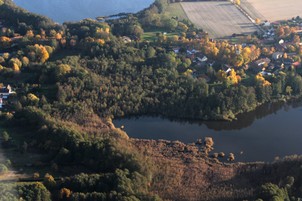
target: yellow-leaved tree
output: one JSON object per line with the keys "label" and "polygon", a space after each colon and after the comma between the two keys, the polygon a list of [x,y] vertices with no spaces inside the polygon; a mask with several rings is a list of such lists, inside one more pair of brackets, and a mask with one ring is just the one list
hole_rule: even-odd
{"label": "yellow-leaved tree", "polygon": [[28,54],[29,57],[32,61],[44,63],[45,62],[49,59],[49,53],[46,48],[42,45],[34,44],[36,45],[30,46],[27,47],[29,53]]}
{"label": "yellow-leaved tree", "polygon": [[227,78],[230,84],[233,85],[238,84],[240,79],[241,79],[240,76],[237,75],[234,69],[231,69],[230,73],[229,71],[229,76]]}
{"label": "yellow-leaved tree", "polygon": [[8,47],[10,45],[11,39],[5,36],[1,36],[0,39],[0,46],[4,47]]}
{"label": "yellow-leaved tree", "polygon": [[259,83],[263,86],[269,86],[272,84],[270,82],[265,79],[261,73],[258,73],[255,77],[256,83]]}
{"label": "yellow-leaved tree", "polygon": [[58,65],[55,69],[56,76],[61,76],[66,74],[70,72],[71,72],[71,67],[67,64],[62,64]]}

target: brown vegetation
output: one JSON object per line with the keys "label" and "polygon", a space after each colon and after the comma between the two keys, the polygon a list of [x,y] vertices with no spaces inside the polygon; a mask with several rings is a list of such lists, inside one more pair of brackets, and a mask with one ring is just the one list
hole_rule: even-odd
{"label": "brown vegetation", "polygon": [[178,141],[150,140],[144,140],[132,139],[133,144],[138,147],[138,149],[151,159],[155,165],[155,173],[152,185],[152,191],[159,194],[163,198],[169,200],[230,200],[247,198],[252,196],[255,189],[251,184],[250,180],[245,176],[237,176],[250,167],[242,164],[227,164],[219,162],[217,159],[213,159],[206,157],[202,146],[194,144],[185,144]]}
{"label": "brown vegetation", "polygon": [[[161,196],[164,200],[183,201],[198,201],[239,200],[256,200],[259,196],[259,187],[269,182],[276,183],[282,181],[290,175],[296,178],[299,177],[302,158],[298,156],[292,156],[270,163],[257,162],[251,163],[222,163],[216,158],[208,158],[204,152],[205,142],[202,146],[200,139],[195,143],[189,144],[185,144],[178,141],[156,140],[147,140],[131,139],[132,144],[137,147],[139,151],[145,155],[153,164],[154,173],[151,187],[151,191]],[[230,152],[229,159],[234,159],[234,155]],[[218,156],[224,156],[224,153],[219,153]]]}

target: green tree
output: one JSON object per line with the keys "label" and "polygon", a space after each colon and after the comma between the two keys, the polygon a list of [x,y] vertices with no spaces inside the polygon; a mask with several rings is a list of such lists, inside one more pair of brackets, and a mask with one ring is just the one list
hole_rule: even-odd
{"label": "green tree", "polygon": [[43,183],[47,188],[51,189],[55,187],[56,186],[56,182],[53,177],[53,176],[47,173],[46,173],[44,177]]}
{"label": "green tree", "polygon": [[166,16],[164,16],[162,20],[163,24],[163,26],[169,30],[174,31],[178,25],[178,22],[174,19],[172,19]]}
{"label": "green tree", "polygon": [[70,65],[66,64],[61,64],[57,66],[56,65],[55,72],[56,76],[59,77],[60,77],[66,74],[71,72],[71,68]]}
{"label": "green tree", "polygon": [[3,131],[2,134],[2,139],[4,142],[8,142],[10,137],[8,133],[5,131]]}
{"label": "green tree", "polygon": [[0,175],[3,174],[4,174],[8,172],[8,168],[3,164],[0,164]]}
{"label": "green tree", "polygon": [[287,95],[291,95],[293,90],[291,86],[287,86],[285,90],[285,91]]}
{"label": "green tree", "polygon": [[144,31],[140,25],[134,24],[136,25],[131,25],[129,26],[129,30],[130,34],[132,34],[138,38],[139,39],[141,39],[142,35],[144,32]]}
{"label": "green tree", "polygon": [[267,183],[267,184],[261,186],[260,195],[263,200],[272,201],[282,201],[289,200],[288,194],[286,189],[282,188],[280,188],[276,185],[271,183]]}
{"label": "green tree", "polygon": [[28,146],[27,142],[24,141],[21,147],[21,151],[22,153],[26,153],[28,148]]}
{"label": "green tree", "polygon": [[146,51],[146,57],[149,58],[153,58],[155,56],[156,52],[156,51],[153,47],[149,46]]}

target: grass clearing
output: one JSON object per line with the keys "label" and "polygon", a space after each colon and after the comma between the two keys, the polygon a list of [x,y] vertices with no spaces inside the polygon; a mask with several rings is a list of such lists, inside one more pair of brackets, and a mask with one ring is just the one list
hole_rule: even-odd
{"label": "grass clearing", "polygon": [[165,12],[165,14],[172,18],[173,17],[178,17],[178,19],[183,20],[189,20],[189,19],[182,6],[181,7],[181,3],[170,3],[166,9]]}
{"label": "grass clearing", "polygon": [[241,5],[252,17],[261,19],[263,22],[263,20],[274,21],[287,20],[297,16],[302,16],[302,1],[300,0],[268,0],[262,1],[264,0],[241,0]]}
{"label": "grass clearing", "polygon": [[[159,33],[163,33],[166,31],[159,30],[155,30],[153,31],[149,31],[144,33],[142,37],[142,39],[146,41],[147,40],[151,42],[153,42],[157,40],[157,34]],[[171,33],[166,33],[166,35],[169,39],[169,37],[173,37],[174,35],[178,35],[176,36],[180,35],[176,32],[169,32]]]}
{"label": "grass clearing", "polygon": [[182,2],[181,4],[188,17],[193,24],[200,28],[209,33],[210,37],[217,38],[224,38],[230,36],[234,33],[239,34],[252,34],[259,29],[235,6],[229,2],[211,1],[208,2]]}

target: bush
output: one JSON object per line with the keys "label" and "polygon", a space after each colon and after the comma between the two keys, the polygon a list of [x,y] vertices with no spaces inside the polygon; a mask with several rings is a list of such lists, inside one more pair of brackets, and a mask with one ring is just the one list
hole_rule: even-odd
{"label": "bush", "polygon": [[3,131],[2,134],[2,138],[3,142],[8,142],[10,137],[8,133],[5,131]]}
{"label": "bush", "polygon": [[0,164],[0,174],[4,174],[8,172],[8,168],[3,164]]}

